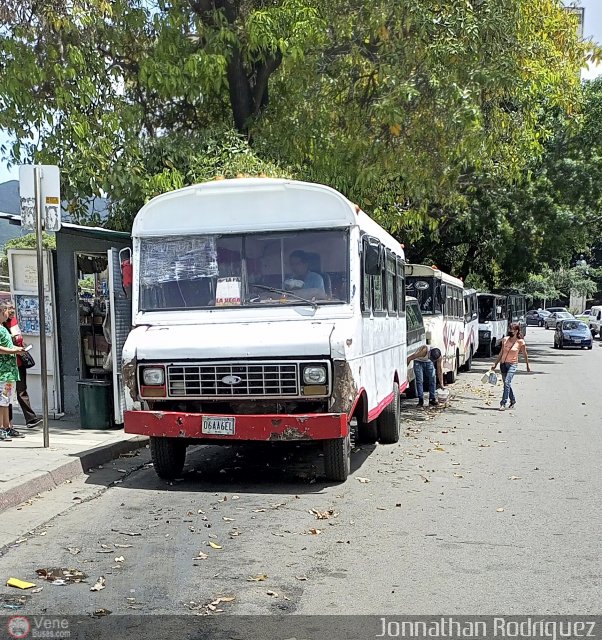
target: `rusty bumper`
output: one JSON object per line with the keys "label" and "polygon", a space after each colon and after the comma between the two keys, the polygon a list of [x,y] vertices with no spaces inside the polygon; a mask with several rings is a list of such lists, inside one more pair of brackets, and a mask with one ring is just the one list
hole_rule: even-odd
{"label": "rusty bumper", "polygon": [[210,414],[158,411],[127,411],[125,415],[125,433],[149,436],[226,441],[293,441],[334,439],[346,436],[349,431],[348,418],[346,414],[315,414],[293,415],[289,414],[257,415],[227,415],[235,418],[235,434],[226,436],[202,433],[203,417],[224,417]]}

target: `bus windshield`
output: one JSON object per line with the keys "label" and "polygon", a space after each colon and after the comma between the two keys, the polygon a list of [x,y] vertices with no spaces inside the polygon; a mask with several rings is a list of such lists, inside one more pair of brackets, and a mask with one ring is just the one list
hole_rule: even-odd
{"label": "bus windshield", "polygon": [[422,315],[431,315],[442,312],[441,295],[441,281],[431,276],[408,276],[406,285],[407,295],[417,298]]}
{"label": "bus windshield", "polygon": [[348,302],[349,239],[347,230],[320,230],[313,231],[236,235],[208,235],[144,238],[140,239],[140,311],[147,311],[237,307],[241,306],[322,304]]}

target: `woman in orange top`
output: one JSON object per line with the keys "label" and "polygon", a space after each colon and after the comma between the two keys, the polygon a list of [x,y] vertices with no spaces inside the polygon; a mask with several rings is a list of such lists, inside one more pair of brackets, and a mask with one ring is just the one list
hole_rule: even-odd
{"label": "woman in orange top", "polygon": [[503,338],[500,353],[496,362],[493,368],[494,371],[500,363],[501,376],[504,383],[503,395],[500,405],[500,411],[506,410],[506,403],[510,398],[510,409],[514,408],[516,401],[512,386],[512,380],[517,370],[519,353],[522,353],[525,359],[527,371],[531,372],[526,345],[521,333],[520,325],[517,323],[511,323],[508,336]]}

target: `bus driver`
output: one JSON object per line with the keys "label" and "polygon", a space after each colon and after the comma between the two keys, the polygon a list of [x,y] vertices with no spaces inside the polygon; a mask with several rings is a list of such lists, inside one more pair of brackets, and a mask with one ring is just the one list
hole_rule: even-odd
{"label": "bus driver", "polygon": [[285,280],[284,284],[284,288],[291,291],[300,296],[310,299],[314,298],[321,299],[326,299],[324,280],[321,275],[309,269],[309,260],[305,251],[301,250],[295,250],[290,254],[289,261],[290,268],[292,272],[292,277]]}

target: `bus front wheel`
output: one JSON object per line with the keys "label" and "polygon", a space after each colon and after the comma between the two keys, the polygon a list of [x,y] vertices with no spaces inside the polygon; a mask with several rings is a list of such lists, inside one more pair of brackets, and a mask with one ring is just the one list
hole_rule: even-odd
{"label": "bus front wheel", "polygon": [[166,480],[173,480],[181,476],[184,466],[186,454],[186,443],[174,438],[156,437],[150,437],[150,446],[151,456],[155,471],[160,478]]}
{"label": "bus front wheel", "polygon": [[347,478],[350,472],[351,462],[351,445],[350,434],[345,437],[329,440],[325,440],[323,445],[324,449],[324,457],[325,475],[328,480],[339,482],[344,482]]}

